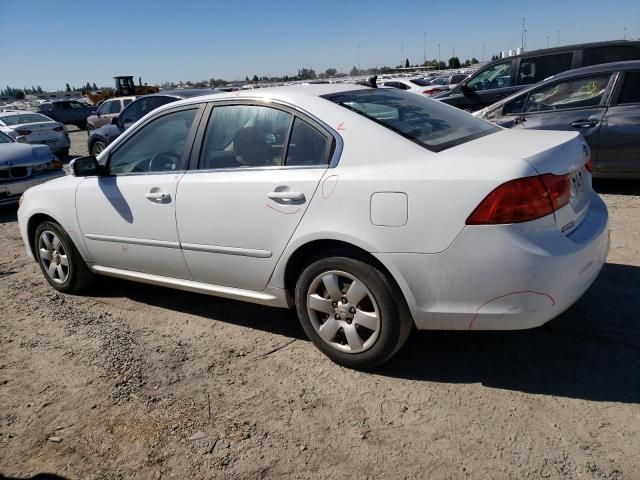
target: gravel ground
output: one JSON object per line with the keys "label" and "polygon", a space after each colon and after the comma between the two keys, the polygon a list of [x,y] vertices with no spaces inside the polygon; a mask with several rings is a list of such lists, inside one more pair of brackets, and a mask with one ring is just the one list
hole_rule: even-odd
{"label": "gravel ground", "polygon": [[[593,287],[572,309],[540,329],[517,332],[416,332],[398,355],[382,368],[370,373],[351,371],[332,364],[306,340],[293,312],[102,278],[85,297],[56,294],[44,280],[36,264],[25,256],[12,209],[0,211],[0,327],[0,476],[25,477],[48,471],[65,478],[101,479],[148,478],[327,478],[536,479],[541,478],[640,479],[640,323],[637,300],[640,296],[640,187],[613,182],[597,184],[610,209],[612,248],[607,265]],[[71,152],[79,156],[87,135],[78,131]]]}

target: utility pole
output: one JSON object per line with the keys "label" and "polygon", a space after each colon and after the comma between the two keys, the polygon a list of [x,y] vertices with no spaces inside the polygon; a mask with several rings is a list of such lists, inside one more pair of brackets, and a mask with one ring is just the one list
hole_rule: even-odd
{"label": "utility pole", "polygon": [[525,49],[525,17],[523,17],[522,20],[522,24],[521,43],[521,48],[523,52]]}
{"label": "utility pole", "polygon": [[360,70],[360,59],[359,50],[360,46],[361,45],[357,44],[357,60],[358,70]]}
{"label": "utility pole", "polygon": [[487,45],[483,44],[483,52],[482,61],[484,64],[485,60],[486,50],[486,46]]}
{"label": "utility pole", "polygon": [[546,37],[547,41],[546,46],[546,48],[549,48],[549,42],[550,38],[548,34]]}
{"label": "utility pole", "polygon": [[438,69],[440,69],[441,59],[440,43],[438,43]]}
{"label": "utility pole", "polygon": [[557,34],[557,46],[559,46],[560,36],[560,32],[558,29]]}
{"label": "utility pole", "polygon": [[404,47],[402,42],[401,45],[401,60],[400,64],[401,66],[404,65]]}
{"label": "utility pole", "polygon": [[623,35],[623,39],[626,40],[626,32],[627,28],[625,26],[624,28]]}
{"label": "utility pole", "polygon": [[426,62],[426,32],[423,32],[423,66]]}
{"label": "utility pole", "polygon": [[523,52],[526,51],[527,34],[528,29],[525,29],[524,32],[524,39]]}

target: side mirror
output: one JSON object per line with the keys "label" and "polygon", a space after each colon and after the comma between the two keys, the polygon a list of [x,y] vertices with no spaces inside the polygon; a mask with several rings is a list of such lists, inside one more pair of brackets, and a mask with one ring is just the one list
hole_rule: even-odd
{"label": "side mirror", "polygon": [[111,119],[111,124],[116,125],[120,124],[119,123],[119,118],[120,117],[116,116]]}
{"label": "side mirror", "polygon": [[99,164],[95,156],[88,156],[84,157],[80,157],[75,159],[70,162],[70,171],[73,176],[79,177],[96,176],[101,174],[103,169]]}
{"label": "side mirror", "polygon": [[466,95],[467,94],[469,94],[475,92],[475,88],[474,90],[471,86],[470,88],[466,82],[460,85],[461,92]]}
{"label": "side mirror", "polygon": [[97,116],[99,117],[100,115],[98,111],[96,110],[92,110],[91,113],[91,115]]}

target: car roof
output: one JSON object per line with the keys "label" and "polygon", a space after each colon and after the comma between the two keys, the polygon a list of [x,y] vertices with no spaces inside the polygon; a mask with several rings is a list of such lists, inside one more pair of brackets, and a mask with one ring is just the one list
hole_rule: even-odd
{"label": "car roof", "polygon": [[503,57],[490,62],[483,66],[483,69],[490,65],[510,59],[519,58],[527,58],[531,56],[545,55],[587,48],[614,46],[630,46],[640,48],[640,41],[622,40],[614,40],[612,41],[607,41],[565,45],[549,48],[526,51],[519,54]]}
{"label": "car roof", "polygon": [[[212,94],[214,90],[206,88],[207,89],[177,89],[173,90],[163,91],[156,93],[145,95],[143,97],[154,96],[171,96],[177,98],[184,99],[200,95],[205,95]],[[142,96],[135,98],[142,98]]]}

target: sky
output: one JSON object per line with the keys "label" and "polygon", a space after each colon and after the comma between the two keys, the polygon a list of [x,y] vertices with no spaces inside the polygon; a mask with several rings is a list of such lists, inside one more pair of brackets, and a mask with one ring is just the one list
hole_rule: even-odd
{"label": "sky", "polygon": [[527,26],[527,50],[539,48],[556,45],[560,30],[560,44],[622,39],[626,28],[626,38],[640,38],[640,0],[563,0],[471,1],[465,0],[425,1],[279,0],[227,0],[223,2],[192,0],[81,0],[31,0],[23,2],[0,0],[0,86],[25,87],[40,85],[46,90],[64,89],[66,83],[78,86],[91,82],[101,86],[112,85],[114,74],[140,76],[148,84],[217,78],[240,80],[247,76],[295,75],[300,67],[314,68],[318,72],[332,67],[346,73],[354,66],[365,67],[396,66],[407,57],[412,64],[423,62],[425,37],[427,59],[438,58],[438,42],[441,58],[446,61],[454,52],[462,61],[472,57],[490,59],[492,54],[521,46],[522,16]]}

